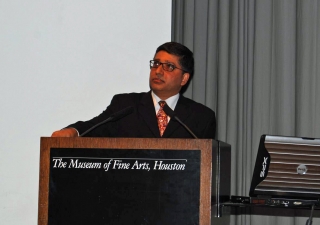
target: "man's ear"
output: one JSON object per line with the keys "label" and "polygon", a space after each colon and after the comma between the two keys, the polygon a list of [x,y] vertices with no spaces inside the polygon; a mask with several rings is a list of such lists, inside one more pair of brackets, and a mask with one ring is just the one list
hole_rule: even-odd
{"label": "man's ear", "polygon": [[188,81],[190,77],[190,74],[188,73],[184,73],[182,78],[181,85],[181,86],[185,86],[183,85],[187,84]]}

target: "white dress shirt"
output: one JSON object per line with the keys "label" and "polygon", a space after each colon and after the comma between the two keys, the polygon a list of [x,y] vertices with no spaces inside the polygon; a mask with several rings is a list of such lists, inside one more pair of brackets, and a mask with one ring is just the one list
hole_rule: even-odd
{"label": "white dress shirt", "polygon": [[[168,106],[173,110],[175,109],[176,105],[180,95],[179,93],[165,100],[160,99],[152,90],[151,94],[152,92],[152,97],[155,109],[155,113],[157,114],[160,108],[159,101],[165,101]],[[168,123],[170,120],[170,116],[168,116]]]}

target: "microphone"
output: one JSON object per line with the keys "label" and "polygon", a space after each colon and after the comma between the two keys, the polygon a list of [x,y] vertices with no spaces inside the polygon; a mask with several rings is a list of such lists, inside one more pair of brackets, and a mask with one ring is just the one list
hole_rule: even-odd
{"label": "microphone", "polygon": [[83,137],[83,136],[97,127],[105,123],[115,121],[120,119],[132,113],[134,109],[133,106],[130,106],[117,112],[113,114],[105,120],[95,125],[80,135],[79,136],[79,137]]}
{"label": "microphone", "polygon": [[173,110],[172,110],[166,103],[163,107],[164,112],[172,118],[178,121],[195,139],[198,139],[198,137],[189,129],[187,125],[186,125],[178,118]]}

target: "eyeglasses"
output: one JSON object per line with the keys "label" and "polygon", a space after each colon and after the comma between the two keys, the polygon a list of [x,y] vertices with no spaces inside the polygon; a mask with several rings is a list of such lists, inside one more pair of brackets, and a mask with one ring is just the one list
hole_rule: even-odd
{"label": "eyeglasses", "polygon": [[181,70],[185,72],[184,70],[175,66],[174,64],[170,63],[161,63],[160,61],[156,60],[150,60],[150,68],[158,68],[161,64],[163,69],[163,70],[171,72],[175,69],[177,69]]}

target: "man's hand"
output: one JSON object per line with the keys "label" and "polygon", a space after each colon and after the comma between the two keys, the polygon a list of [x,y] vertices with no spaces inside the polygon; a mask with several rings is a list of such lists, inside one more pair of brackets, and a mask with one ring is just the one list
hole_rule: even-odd
{"label": "man's hand", "polygon": [[78,137],[78,133],[76,129],[72,128],[67,128],[65,129],[53,132],[51,136],[52,137]]}

